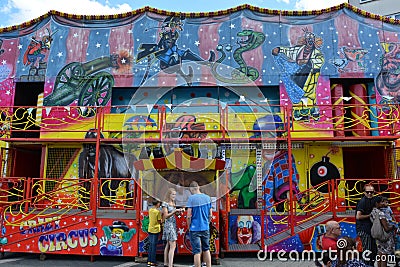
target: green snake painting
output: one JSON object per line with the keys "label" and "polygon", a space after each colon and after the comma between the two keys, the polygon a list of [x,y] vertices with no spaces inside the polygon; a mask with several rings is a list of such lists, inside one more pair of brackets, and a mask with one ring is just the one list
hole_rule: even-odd
{"label": "green snake painting", "polygon": [[[221,44],[217,46],[216,50],[220,52],[221,56],[212,66],[211,70],[215,78],[220,81],[225,83],[240,84],[245,84],[254,81],[259,77],[259,73],[257,69],[253,67],[248,66],[244,60],[242,54],[245,52],[255,49],[261,45],[265,40],[265,34],[251,30],[246,29],[237,33],[237,36],[242,38],[243,40],[237,42],[240,46],[233,53],[233,57],[239,66],[239,67],[232,70],[229,78],[219,74],[217,70],[220,65],[226,58],[226,54],[224,51],[224,46]],[[229,45],[225,46],[225,50],[229,52],[233,48]]]}

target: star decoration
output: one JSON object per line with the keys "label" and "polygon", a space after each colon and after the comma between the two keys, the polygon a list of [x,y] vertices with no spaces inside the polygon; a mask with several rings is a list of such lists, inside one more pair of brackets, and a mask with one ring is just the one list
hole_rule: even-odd
{"label": "star decoration", "polygon": [[229,27],[232,29],[236,28],[235,27],[235,24],[233,24],[231,23]]}
{"label": "star decoration", "polygon": [[19,50],[21,50],[23,46],[20,44],[17,46]]}
{"label": "star decoration", "polygon": [[122,64],[125,64],[126,63],[126,59],[124,58],[122,58],[121,61]]}
{"label": "star decoration", "polygon": [[100,43],[96,43],[96,48],[100,48],[101,46],[101,44]]}
{"label": "star decoration", "polygon": [[179,235],[183,235],[184,233],[184,229],[183,228],[179,228],[178,231]]}
{"label": "star decoration", "polygon": [[63,52],[58,52],[57,56],[59,57],[59,58],[63,56]]}
{"label": "star decoration", "polygon": [[76,38],[79,36],[77,33],[74,33],[73,37]]}
{"label": "star decoration", "polygon": [[346,101],[348,101],[352,99],[352,97],[345,97],[344,96],[340,97],[340,98]]}
{"label": "star decoration", "polygon": [[132,29],[129,29],[127,33],[130,34],[134,33],[133,32]]}
{"label": "star decoration", "polygon": [[197,46],[201,45],[199,44],[201,43],[197,40],[193,43]]}
{"label": "star decoration", "polygon": [[389,96],[384,95],[384,96],[381,97],[384,98],[386,100],[391,100],[395,97]]}

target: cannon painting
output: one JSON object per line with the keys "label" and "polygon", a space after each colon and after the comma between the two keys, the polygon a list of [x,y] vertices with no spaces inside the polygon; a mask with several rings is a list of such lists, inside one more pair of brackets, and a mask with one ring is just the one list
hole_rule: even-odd
{"label": "cannon painting", "polygon": [[[54,84],[54,89],[51,94],[44,98],[44,106],[66,106],[75,102],[77,106],[105,106],[111,97],[111,90],[114,84],[114,77],[109,73],[103,70],[109,67],[119,69],[118,62],[119,55],[111,55],[108,57],[101,57],[85,63],[73,62],[68,64],[59,71]],[[83,116],[94,116],[94,110],[85,109],[87,110],[81,111]]]}

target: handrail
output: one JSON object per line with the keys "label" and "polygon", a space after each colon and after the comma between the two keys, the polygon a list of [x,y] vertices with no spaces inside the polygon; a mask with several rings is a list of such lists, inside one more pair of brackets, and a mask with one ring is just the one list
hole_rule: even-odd
{"label": "handrail", "polygon": [[335,202],[339,209],[347,210],[355,208],[358,201],[363,195],[363,188],[365,184],[371,184],[375,187],[376,195],[383,195],[387,196],[390,202],[393,212],[398,214],[400,211],[400,195],[399,191],[400,187],[400,179],[376,178],[345,178],[347,179],[335,180],[335,185],[336,188],[334,197],[338,199],[340,190],[344,191],[346,193],[342,202],[338,201]]}
{"label": "handrail", "polygon": [[[261,211],[261,217],[265,216],[266,226],[261,226],[266,228],[266,239],[271,238],[289,230],[292,236],[295,234],[295,226],[311,220],[328,211],[333,212],[334,208],[330,203],[331,201],[332,189],[329,185],[332,181],[326,181],[324,182],[294,195],[293,196],[293,211],[291,214],[288,209],[281,212],[278,207],[290,207],[290,201],[286,200],[282,200],[278,202],[273,203],[273,205],[266,206],[264,202],[264,208]],[[280,230],[270,235],[268,233],[268,220],[272,220],[275,221],[274,217],[280,218],[278,224],[287,226],[281,228]],[[317,189],[324,186],[328,186],[328,193],[324,194],[320,193]],[[292,225],[293,220],[297,222],[296,225]],[[304,215],[307,215],[304,219]],[[264,225],[264,219],[262,221]]]}

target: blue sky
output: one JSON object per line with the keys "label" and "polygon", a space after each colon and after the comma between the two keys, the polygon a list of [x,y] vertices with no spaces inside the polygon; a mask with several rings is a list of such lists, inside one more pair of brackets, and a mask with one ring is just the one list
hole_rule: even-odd
{"label": "blue sky", "polygon": [[55,10],[66,13],[91,15],[94,14],[116,14],[131,11],[147,5],[155,8],[180,12],[194,12],[222,10],[244,4],[248,4],[260,7],[272,9],[291,10],[304,10],[321,9],[337,5],[348,0],[253,0],[249,1],[233,0],[129,0],[34,0],[0,0],[0,27],[4,27],[23,23],[32,19],[38,17],[51,10]]}

